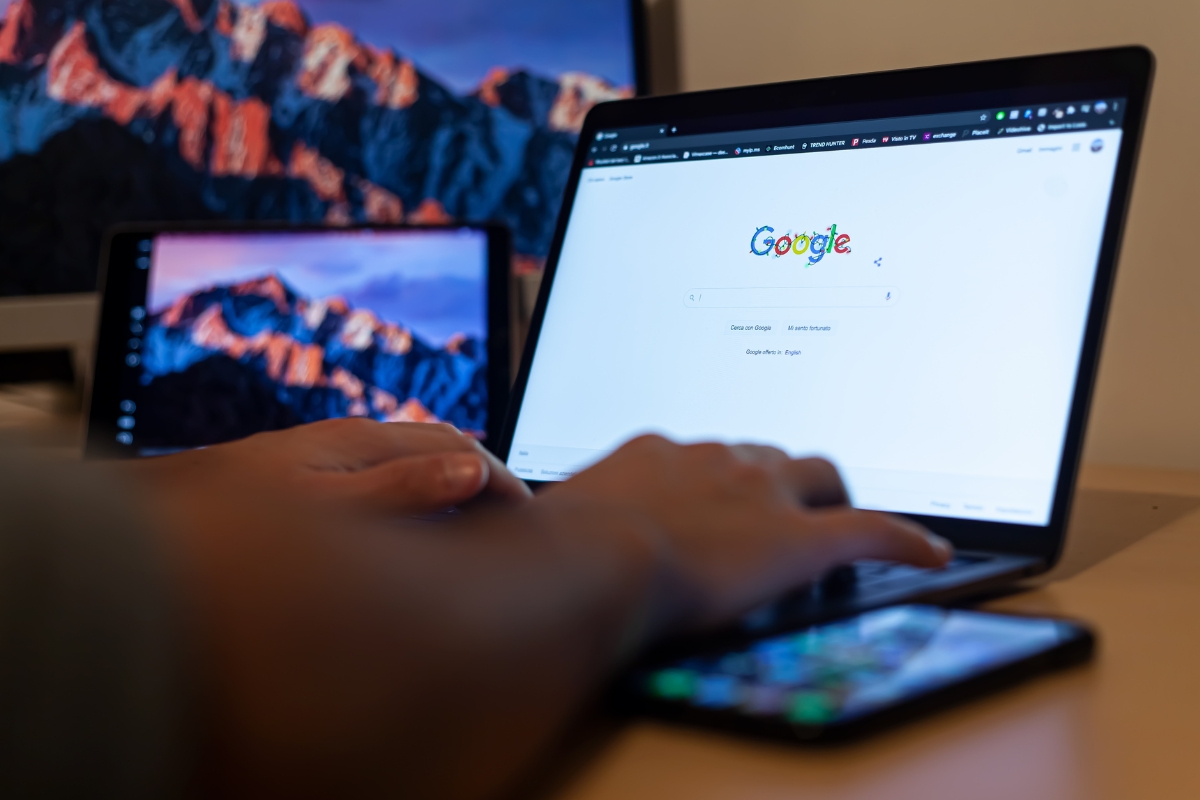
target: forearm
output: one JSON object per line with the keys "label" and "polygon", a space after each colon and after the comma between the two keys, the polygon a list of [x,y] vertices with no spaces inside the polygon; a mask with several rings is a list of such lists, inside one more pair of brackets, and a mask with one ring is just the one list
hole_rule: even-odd
{"label": "forearm", "polygon": [[182,797],[192,764],[192,697],[183,614],[161,550],[138,512],[131,488],[83,465],[42,463],[28,453],[0,451],[0,720],[0,794],[7,796],[59,796]]}
{"label": "forearm", "polygon": [[459,575],[466,590],[432,586],[431,600],[445,604],[448,629],[429,631],[431,647],[448,655],[421,664],[428,670],[413,684],[435,686],[416,718],[426,756],[418,764],[445,764],[447,769],[430,769],[411,796],[484,797],[526,767],[607,678],[649,640],[670,625],[677,610],[671,576],[657,547],[659,533],[639,517],[590,505],[565,503],[531,507],[521,513],[496,516],[476,533],[467,529],[461,551],[449,554],[445,573]]}
{"label": "forearm", "polygon": [[212,669],[214,755],[209,773],[224,794],[318,796],[366,794],[450,798],[487,797],[519,774],[616,666],[671,620],[669,580],[656,544],[658,532],[641,517],[572,501],[536,502],[443,525],[395,529],[362,522],[321,519],[281,499],[259,520],[254,508],[225,524],[196,510],[190,548]]}

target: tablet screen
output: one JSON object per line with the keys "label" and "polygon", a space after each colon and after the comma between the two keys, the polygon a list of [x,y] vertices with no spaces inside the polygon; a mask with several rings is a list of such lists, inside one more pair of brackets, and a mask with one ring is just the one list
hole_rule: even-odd
{"label": "tablet screen", "polygon": [[365,417],[380,421],[448,422],[483,439],[488,426],[488,234],[483,229],[450,229],[163,233],[146,235],[136,241],[116,436],[117,444],[142,456],[215,444],[259,432],[339,417]]}

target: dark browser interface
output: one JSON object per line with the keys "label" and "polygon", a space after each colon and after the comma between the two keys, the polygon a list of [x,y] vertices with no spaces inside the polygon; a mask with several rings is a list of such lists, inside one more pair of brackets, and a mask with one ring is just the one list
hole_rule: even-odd
{"label": "dark browser interface", "polygon": [[945,143],[968,140],[984,140],[1121,128],[1126,104],[1122,99],[1103,99],[915,116],[693,135],[677,135],[677,129],[670,125],[599,131],[589,150],[588,167],[597,167],[736,158]]}

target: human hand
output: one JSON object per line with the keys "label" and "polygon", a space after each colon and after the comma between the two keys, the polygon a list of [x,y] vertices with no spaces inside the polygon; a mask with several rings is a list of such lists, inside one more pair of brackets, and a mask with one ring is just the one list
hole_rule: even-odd
{"label": "human hand", "polygon": [[357,511],[404,515],[433,512],[460,505],[478,497],[503,502],[521,501],[530,497],[529,488],[475,440],[449,425],[410,423],[379,423],[363,419],[338,419],[260,435],[223,445],[129,464],[129,468],[166,491],[230,482],[270,484],[285,493],[293,492],[314,500],[353,506]]}
{"label": "human hand", "polygon": [[682,606],[673,612],[683,627],[696,627],[727,621],[799,585],[817,578],[835,565],[866,558],[895,561],[926,567],[945,566],[952,554],[952,545],[912,522],[889,515],[852,509],[843,484],[834,466],[820,459],[794,460],[775,448],[755,446],[726,447],[714,444],[680,446],[654,435],[631,441],[606,460],[546,492],[546,499],[573,497],[640,512],[662,530],[661,552],[682,591],[672,591]]}
{"label": "human hand", "polygon": [[457,493],[415,488],[428,472],[411,465],[466,454],[479,469],[466,487],[513,499],[528,496],[523,485],[452,430],[350,421],[317,425],[139,465],[175,475],[166,494],[147,493],[171,554],[193,618],[210,705],[207,709],[214,762],[202,768],[221,796],[327,796],[337,794],[464,798],[494,797],[524,769],[613,670],[661,635],[728,621],[841,562],[870,556],[932,567],[946,562],[950,549],[909,522],[850,509],[841,481],[825,461],[792,461],[779,451],[761,447],[679,446],[657,437],[638,439],[595,467],[527,502],[465,515],[437,528],[417,521],[390,522],[368,514],[345,514],[341,504],[410,513],[420,499]]}

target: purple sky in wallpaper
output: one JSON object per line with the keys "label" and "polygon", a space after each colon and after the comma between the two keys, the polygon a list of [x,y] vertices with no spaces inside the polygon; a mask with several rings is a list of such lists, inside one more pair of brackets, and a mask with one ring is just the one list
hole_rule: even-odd
{"label": "purple sky in wallpaper", "polygon": [[174,235],[158,237],[146,305],[153,314],[163,311],[181,297],[213,286],[228,285],[277,274],[295,291],[311,300],[343,297],[356,309],[368,309],[384,320],[405,325],[434,346],[440,346],[456,332],[486,340],[486,301],[487,255],[486,235],[478,231],[447,231],[362,234],[348,233],[318,234]]}
{"label": "purple sky in wallpaper", "polygon": [[628,0],[404,0],[297,0],[315,22],[339,22],[373,45],[394,47],[399,53],[413,58],[419,67],[460,93],[474,89],[492,66],[523,67],[552,79],[567,71],[581,71],[604,78],[618,86],[633,86],[634,78]]}
{"label": "purple sky in wallpaper", "polygon": [[[391,47],[414,60],[420,68],[461,94],[473,90],[492,66],[523,67],[552,79],[567,71],[583,71],[623,87],[635,84],[628,0],[398,0],[295,0],[315,22],[336,22],[354,31],[358,37],[376,46]],[[0,0],[1,15],[12,0]]]}

